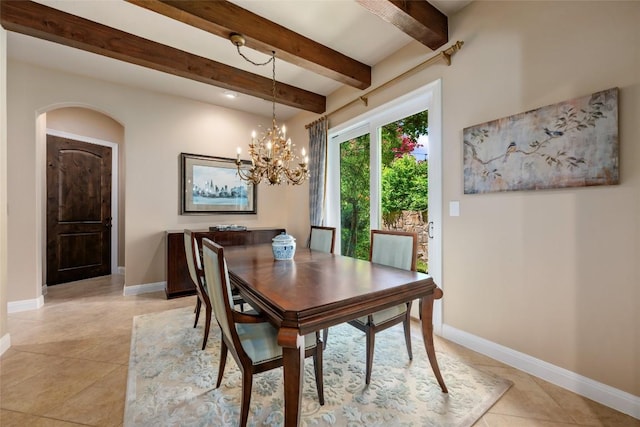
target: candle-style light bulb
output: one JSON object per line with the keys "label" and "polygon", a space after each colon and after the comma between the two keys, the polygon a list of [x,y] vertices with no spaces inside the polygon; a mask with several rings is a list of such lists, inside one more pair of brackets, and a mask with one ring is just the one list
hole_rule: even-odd
{"label": "candle-style light bulb", "polygon": [[286,132],[286,127],[284,124],[282,127],[282,132],[283,138],[285,138]]}
{"label": "candle-style light bulb", "polygon": [[305,156],[304,159],[304,163],[305,165],[308,164],[309,159],[308,156]]}
{"label": "candle-style light bulb", "polygon": [[256,132],[254,129],[251,134],[252,142],[255,140],[256,136]]}
{"label": "candle-style light bulb", "polygon": [[301,153],[302,157],[305,157],[306,152],[304,146],[301,150]]}
{"label": "candle-style light bulb", "polygon": [[239,146],[237,149],[237,159],[240,160],[241,149]]}

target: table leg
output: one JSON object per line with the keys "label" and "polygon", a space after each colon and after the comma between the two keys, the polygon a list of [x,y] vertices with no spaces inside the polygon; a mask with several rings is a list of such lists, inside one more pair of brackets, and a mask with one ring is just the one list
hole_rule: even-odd
{"label": "table leg", "polygon": [[283,354],[284,394],[285,401],[284,405],[285,413],[285,427],[298,427],[300,419],[300,410],[303,379],[304,355],[305,351],[304,346],[304,337],[300,336],[297,329],[293,328],[284,327],[279,330],[278,337],[278,343],[282,348]]}
{"label": "table leg", "polygon": [[427,354],[433,371],[443,393],[448,393],[447,389],[439,369],[436,357],[433,339],[433,326],[432,322],[433,310],[434,295],[432,294],[423,298],[421,304],[422,312],[421,310],[422,331]]}

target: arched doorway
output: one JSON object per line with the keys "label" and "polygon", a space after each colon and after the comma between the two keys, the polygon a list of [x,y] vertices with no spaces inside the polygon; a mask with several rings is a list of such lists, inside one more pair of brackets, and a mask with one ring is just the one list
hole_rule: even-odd
{"label": "arched doorway", "polygon": [[47,111],[43,116],[46,150],[46,165],[43,207],[45,230],[43,238],[44,259],[43,282],[50,285],[116,273],[124,263],[122,212],[124,208],[124,199],[121,169],[121,146],[124,141],[124,129],[122,125],[107,115],[89,108],[64,106]]}

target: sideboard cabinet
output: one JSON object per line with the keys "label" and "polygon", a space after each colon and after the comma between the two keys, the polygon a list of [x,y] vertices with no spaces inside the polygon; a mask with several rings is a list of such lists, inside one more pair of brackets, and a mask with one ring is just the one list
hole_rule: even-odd
{"label": "sideboard cabinet", "polygon": [[[165,292],[168,299],[195,294],[195,287],[190,277],[187,265],[184,245],[183,230],[178,231],[167,231],[167,278]],[[207,238],[223,246],[230,246],[247,245],[265,243],[271,243],[273,237],[285,232],[285,228],[256,228],[240,231],[222,231],[194,230],[194,235],[202,248],[202,239]]]}

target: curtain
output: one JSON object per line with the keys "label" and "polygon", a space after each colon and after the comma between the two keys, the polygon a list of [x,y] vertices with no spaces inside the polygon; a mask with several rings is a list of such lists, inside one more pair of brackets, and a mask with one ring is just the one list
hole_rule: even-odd
{"label": "curtain", "polygon": [[324,217],[324,204],[326,188],[326,166],[327,148],[328,118],[324,116],[309,125],[309,145],[310,149],[309,164],[310,175],[309,190],[309,202],[310,224],[319,226],[323,225]]}

